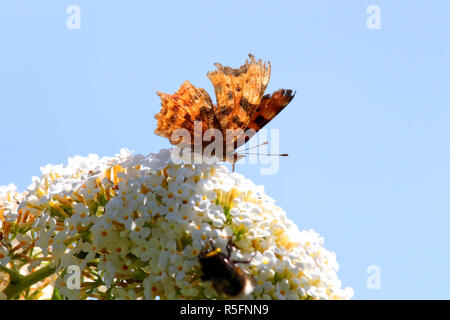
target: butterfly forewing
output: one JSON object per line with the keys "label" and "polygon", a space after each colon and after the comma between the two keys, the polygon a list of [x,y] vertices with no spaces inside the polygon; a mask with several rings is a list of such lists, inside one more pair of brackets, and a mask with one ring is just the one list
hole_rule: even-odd
{"label": "butterfly forewing", "polygon": [[263,96],[270,77],[270,63],[266,64],[261,60],[256,60],[253,55],[249,55],[250,60],[248,60],[239,68],[224,67],[220,64],[216,63],[217,70],[210,72],[207,74],[213,85],[216,93],[217,105],[214,109],[222,128],[235,130],[240,129],[245,129],[259,105]]}

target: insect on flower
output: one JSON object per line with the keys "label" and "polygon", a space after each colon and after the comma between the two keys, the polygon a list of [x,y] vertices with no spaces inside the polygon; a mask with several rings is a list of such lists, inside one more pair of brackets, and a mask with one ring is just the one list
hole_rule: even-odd
{"label": "insect on flower", "polygon": [[[205,89],[195,87],[189,81],[185,81],[175,94],[157,93],[161,99],[161,111],[155,115],[157,122],[156,134],[168,138],[171,144],[197,152],[213,155],[224,161],[232,163],[234,169],[234,163],[245,156],[236,151],[284,109],[294,97],[295,93],[289,89],[280,89],[270,94],[264,94],[271,74],[270,62],[266,63],[261,60],[256,60],[254,56],[249,53],[249,59],[241,67],[236,69],[216,63],[217,70],[208,73],[207,75],[214,87],[217,102],[214,104]],[[286,156],[285,153],[278,156]]]}
{"label": "insect on flower", "polygon": [[219,294],[224,294],[230,297],[237,297],[237,296],[250,294],[253,290],[255,285],[255,281],[253,277],[247,274],[235,264],[245,264],[250,263],[252,259],[246,260],[231,260],[232,243],[231,238],[227,245],[227,254],[222,253],[220,248],[216,248],[215,244],[211,240],[210,242],[211,250],[204,249],[198,256],[203,274],[201,278],[204,281],[211,280],[214,288]]}

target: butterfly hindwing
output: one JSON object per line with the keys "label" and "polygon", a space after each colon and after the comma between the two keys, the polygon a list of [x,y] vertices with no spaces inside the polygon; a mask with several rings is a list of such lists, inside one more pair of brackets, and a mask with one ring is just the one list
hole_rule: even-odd
{"label": "butterfly hindwing", "polygon": [[[213,128],[220,125],[215,115],[212,102],[210,97],[204,89],[193,86],[189,81],[185,81],[181,86],[177,92],[172,95],[159,92],[157,92],[161,99],[161,111],[154,116],[157,120],[157,128],[155,131],[156,134],[166,137],[170,140],[174,131],[181,128],[188,130],[191,135],[193,142],[195,138],[194,122],[198,120],[201,124],[203,132],[209,128]],[[171,141],[172,144],[177,144],[177,141]]]}

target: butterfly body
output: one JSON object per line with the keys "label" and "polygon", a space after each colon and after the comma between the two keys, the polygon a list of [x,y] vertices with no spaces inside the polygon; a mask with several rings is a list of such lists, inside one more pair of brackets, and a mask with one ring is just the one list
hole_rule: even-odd
{"label": "butterfly body", "polygon": [[[236,162],[240,157],[234,151],[244,144],[282,110],[288,105],[295,95],[292,90],[280,89],[271,94],[263,95],[270,78],[271,68],[270,63],[266,63],[261,60],[256,60],[253,55],[249,55],[249,59],[239,68],[224,67],[220,64],[216,63],[217,70],[208,73],[207,75],[214,87],[217,103],[213,103],[206,90],[193,86],[189,81],[185,81],[174,95],[157,92],[161,99],[161,111],[155,115],[157,126],[155,133],[168,138],[172,144],[178,145],[202,152],[213,142],[219,143],[218,137],[222,138],[220,151],[214,149],[211,154],[222,160],[226,160],[232,163]],[[181,139],[176,133],[181,129],[190,134],[190,139]],[[209,135],[209,139],[205,139],[204,133],[209,131],[215,132]]]}

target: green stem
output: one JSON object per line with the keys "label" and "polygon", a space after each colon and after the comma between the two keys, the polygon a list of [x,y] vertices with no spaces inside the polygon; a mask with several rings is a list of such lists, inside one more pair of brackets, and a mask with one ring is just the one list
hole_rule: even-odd
{"label": "green stem", "polygon": [[14,270],[10,269],[6,267],[0,266],[0,271],[2,271],[8,273],[10,277],[10,283],[21,281],[19,280],[22,278],[24,277],[21,274]]}
{"label": "green stem", "polygon": [[23,276],[12,270],[3,267],[0,269],[10,274],[10,281],[8,285],[3,292],[7,297],[9,299],[13,299],[18,296],[21,292],[36,283],[43,280],[54,273],[56,270],[56,268],[52,267],[48,265],[48,266],[42,268],[26,276]]}

